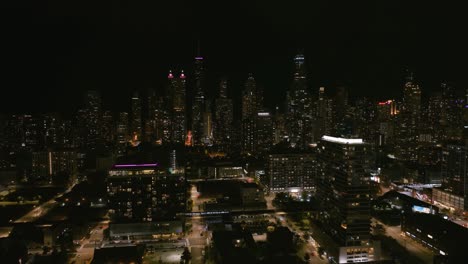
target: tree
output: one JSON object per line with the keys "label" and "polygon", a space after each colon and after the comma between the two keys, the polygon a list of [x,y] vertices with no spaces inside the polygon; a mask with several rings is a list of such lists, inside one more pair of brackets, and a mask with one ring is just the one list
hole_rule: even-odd
{"label": "tree", "polygon": [[181,256],[181,264],[185,264],[189,263],[189,262],[191,259],[191,254],[188,248],[189,247],[185,247],[183,252]]}

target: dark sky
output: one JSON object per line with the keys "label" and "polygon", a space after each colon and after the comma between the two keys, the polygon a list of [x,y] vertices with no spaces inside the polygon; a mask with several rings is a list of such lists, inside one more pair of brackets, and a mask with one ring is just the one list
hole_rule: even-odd
{"label": "dark sky", "polygon": [[84,1],[9,1],[1,9],[2,65],[0,112],[24,112],[69,111],[77,109],[82,102],[83,91],[90,89],[101,89],[106,107],[115,110],[127,110],[132,90],[144,91],[148,88],[161,89],[169,68],[190,70],[198,38],[201,42],[202,55],[206,58],[206,68],[213,87],[220,75],[228,75],[232,94],[238,94],[249,71],[253,72],[258,82],[264,86],[267,105],[272,106],[281,102],[291,81],[292,58],[298,49],[304,49],[311,86],[315,93],[319,86],[333,87],[337,82],[348,85],[352,96],[393,97],[400,95],[403,75],[406,67],[413,68],[425,94],[438,89],[439,81],[448,80],[461,89],[468,88],[467,71],[467,20],[463,8],[440,1],[434,4],[427,1],[342,1],[348,4],[329,4],[330,1],[221,1],[110,1],[106,0]]}

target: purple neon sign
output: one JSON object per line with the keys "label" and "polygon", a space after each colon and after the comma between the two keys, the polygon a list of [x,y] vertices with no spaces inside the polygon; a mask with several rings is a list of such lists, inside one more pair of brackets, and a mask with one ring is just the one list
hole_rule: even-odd
{"label": "purple neon sign", "polygon": [[118,164],[114,165],[115,168],[119,168],[134,167],[151,167],[158,166],[158,163],[147,163],[145,164]]}

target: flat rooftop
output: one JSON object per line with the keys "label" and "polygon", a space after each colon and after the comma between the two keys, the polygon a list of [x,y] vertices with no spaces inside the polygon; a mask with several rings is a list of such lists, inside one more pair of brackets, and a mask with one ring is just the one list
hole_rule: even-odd
{"label": "flat rooftop", "polygon": [[337,137],[327,136],[323,136],[321,139],[328,142],[336,143],[341,144],[358,145],[365,144],[365,142],[360,138],[347,138]]}

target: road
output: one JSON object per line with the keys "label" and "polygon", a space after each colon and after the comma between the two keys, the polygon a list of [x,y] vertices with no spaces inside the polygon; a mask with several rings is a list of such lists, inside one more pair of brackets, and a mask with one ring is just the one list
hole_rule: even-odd
{"label": "road", "polygon": [[434,253],[429,249],[423,246],[414,240],[406,236],[401,230],[401,226],[388,226],[377,220],[373,218],[373,222],[380,224],[385,228],[386,235],[391,237],[395,239],[398,243],[404,247],[413,255],[417,257],[425,263],[433,263]]}
{"label": "road", "polygon": [[[187,236],[188,245],[191,253],[192,258],[191,263],[194,264],[200,264],[205,263],[203,253],[208,242],[211,238],[211,231],[206,230],[206,225],[202,217],[191,217],[193,218],[188,218],[192,226],[191,230]],[[191,185],[191,198],[193,202],[192,212],[200,212],[201,207],[200,206],[203,202],[199,197],[199,193],[197,190],[195,185]]]}
{"label": "road", "polygon": [[76,184],[77,183],[75,183],[64,192],[57,194],[56,196],[33,209],[25,215],[17,219],[14,223],[26,223],[33,222],[37,220],[41,217],[48,213],[51,209],[55,208],[58,204],[56,200],[57,199],[70,192]]}
{"label": "road", "polygon": [[94,255],[94,249],[101,247],[104,239],[103,231],[108,227],[109,221],[103,221],[98,223],[94,226],[90,232],[89,238],[84,238],[80,241],[80,245],[75,254],[74,258],[70,259],[70,263],[81,264],[90,263]]}

